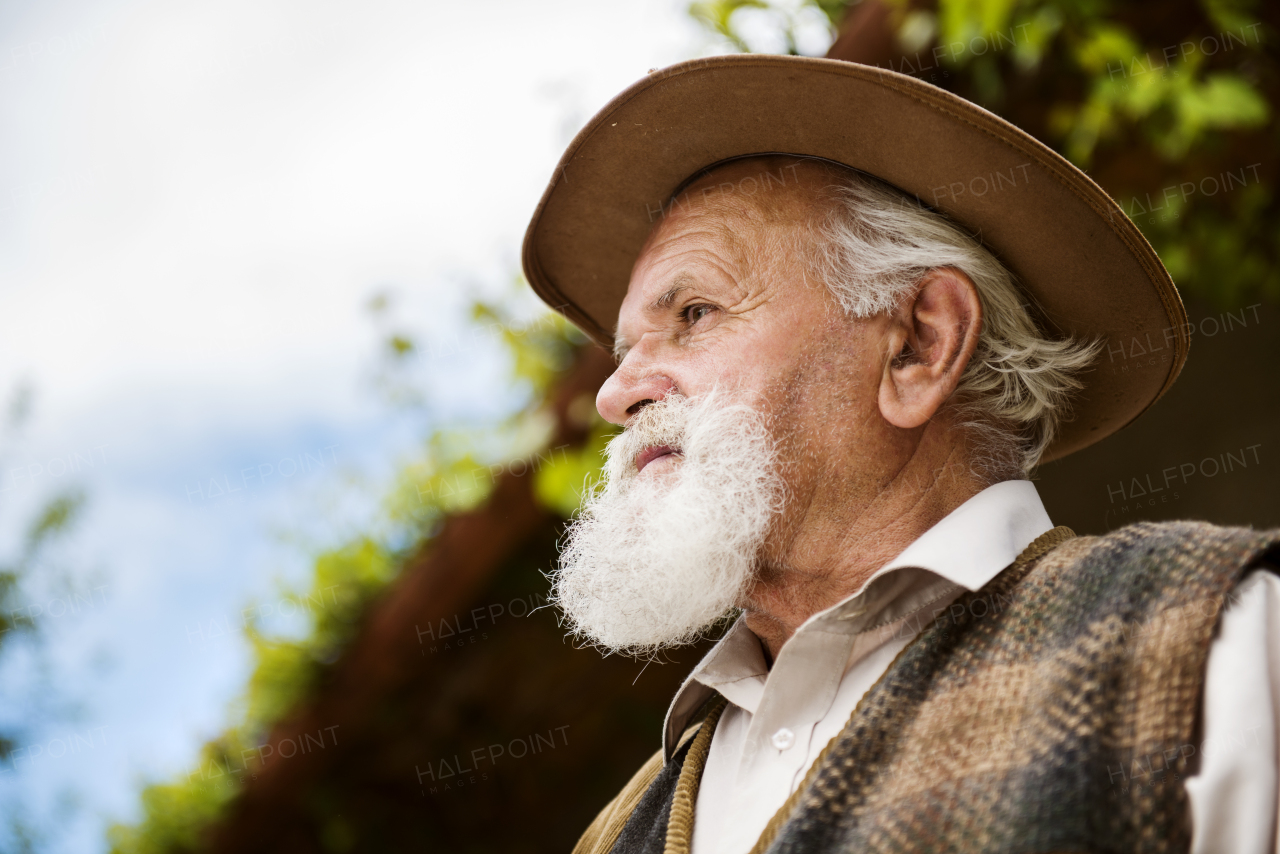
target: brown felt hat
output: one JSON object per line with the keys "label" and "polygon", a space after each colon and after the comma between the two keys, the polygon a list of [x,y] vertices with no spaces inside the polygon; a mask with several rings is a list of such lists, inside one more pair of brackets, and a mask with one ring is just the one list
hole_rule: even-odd
{"label": "brown felt hat", "polygon": [[[652,73],[616,97],[583,128],[566,150],[527,230],[523,248],[523,269],[537,295],[608,348],[635,261],[652,227],[670,208],[674,193],[711,166],[753,154],[789,154],[823,158],[879,177],[967,228],[1012,271],[1037,308],[1047,335],[1101,336],[1106,346],[1045,459],[1057,458],[1090,445],[1133,421],[1169,388],[1185,361],[1189,343],[1185,311],[1172,281],[1148,242],[1115,202],[1078,168],[1021,130],[981,108],[932,85],[898,73],[844,61],[788,56],[734,55],[684,62]],[[717,191],[749,193],[745,185]]]}

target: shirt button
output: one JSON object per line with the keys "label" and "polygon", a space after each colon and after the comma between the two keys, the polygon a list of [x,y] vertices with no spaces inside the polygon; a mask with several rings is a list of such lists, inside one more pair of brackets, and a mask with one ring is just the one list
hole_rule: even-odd
{"label": "shirt button", "polygon": [[775,732],[771,738],[772,743],[775,748],[779,750],[786,750],[795,744],[795,734],[789,729],[784,727]]}

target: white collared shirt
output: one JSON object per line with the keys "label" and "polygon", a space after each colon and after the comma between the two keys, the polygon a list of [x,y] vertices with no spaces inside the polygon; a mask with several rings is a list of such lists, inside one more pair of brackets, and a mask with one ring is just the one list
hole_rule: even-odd
{"label": "white collared shirt", "polygon": [[[691,673],[671,703],[663,736],[668,755],[693,714],[715,690],[729,701],[714,734],[696,804],[691,854],[748,854],[770,819],[802,781],[819,752],[844,726],[858,702],[899,652],[930,622],[964,592],[979,589],[1010,564],[1029,543],[1053,527],[1032,482],[1010,481],[991,486],[952,512],[876,573],[851,597],[809,618],[785,644],[769,669],[759,640],[740,619]],[[1211,647],[1208,666],[1200,774],[1187,781],[1193,815],[1194,853],[1275,854],[1277,793],[1276,708],[1280,708],[1280,577],[1258,572],[1244,583],[1223,616],[1220,635]]]}

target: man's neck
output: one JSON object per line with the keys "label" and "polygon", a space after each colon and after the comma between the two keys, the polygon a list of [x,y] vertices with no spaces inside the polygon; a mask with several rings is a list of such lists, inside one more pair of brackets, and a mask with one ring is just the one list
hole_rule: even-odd
{"label": "man's neck", "polygon": [[771,661],[776,659],[783,645],[808,618],[851,597],[880,569],[936,524],[988,485],[973,473],[966,456],[957,448],[942,454],[914,454],[886,487],[860,501],[846,501],[834,512],[807,512],[791,538],[782,559],[768,562],[746,598],[745,619],[748,627],[762,640]]}

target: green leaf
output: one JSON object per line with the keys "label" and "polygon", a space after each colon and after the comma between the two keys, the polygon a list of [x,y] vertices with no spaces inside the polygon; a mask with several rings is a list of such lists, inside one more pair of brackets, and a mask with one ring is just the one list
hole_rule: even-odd
{"label": "green leaf", "polygon": [[1219,72],[1208,76],[1203,85],[1188,88],[1177,101],[1181,121],[1195,128],[1249,128],[1261,126],[1267,122],[1270,112],[1267,102],[1251,84],[1236,74],[1229,72]]}

